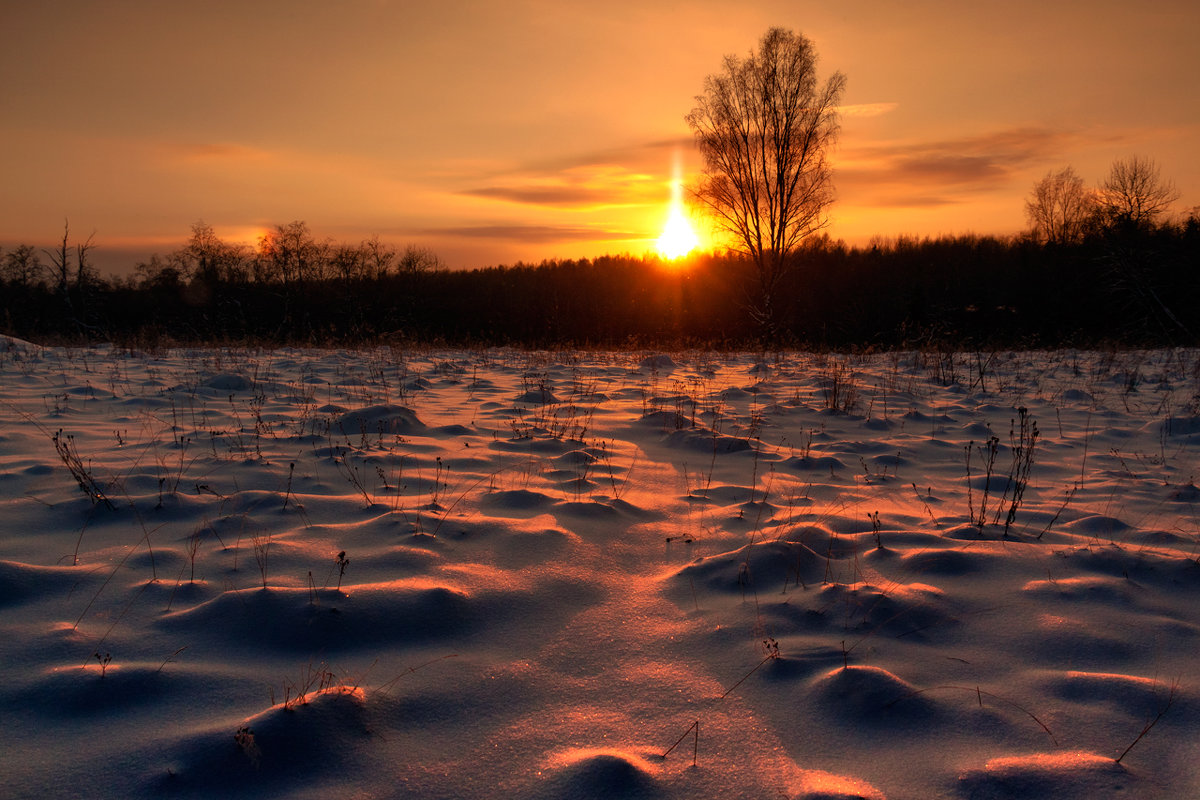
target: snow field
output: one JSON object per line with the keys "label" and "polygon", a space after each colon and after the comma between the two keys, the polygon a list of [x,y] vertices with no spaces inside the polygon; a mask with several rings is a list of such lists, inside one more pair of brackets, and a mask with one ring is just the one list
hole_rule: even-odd
{"label": "snow field", "polygon": [[0,792],[7,797],[322,797],[353,792],[382,797],[759,797],[824,798],[1182,797],[1200,792],[1196,763],[1200,556],[1195,478],[1200,447],[1200,354],[1193,351],[833,355],[670,354],[190,349],[153,353],[47,348],[7,339],[0,347],[0,624],[3,663]]}

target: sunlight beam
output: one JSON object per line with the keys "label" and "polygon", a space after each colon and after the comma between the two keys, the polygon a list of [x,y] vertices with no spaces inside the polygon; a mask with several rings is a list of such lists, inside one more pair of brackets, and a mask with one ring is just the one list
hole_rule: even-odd
{"label": "sunlight beam", "polygon": [[676,260],[684,257],[699,246],[699,239],[686,215],[682,199],[682,170],[681,157],[677,151],[674,161],[674,175],[670,183],[671,199],[667,221],[656,244],[658,253],[665,259]]}

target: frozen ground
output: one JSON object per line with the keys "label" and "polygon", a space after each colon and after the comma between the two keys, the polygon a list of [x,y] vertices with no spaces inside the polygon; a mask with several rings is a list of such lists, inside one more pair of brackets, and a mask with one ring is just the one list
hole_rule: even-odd
{"label": "frozen ground", "polygon": [[1192,797],[1200,793],[1200,546],[1195,479],[1200,453],[1200,353],[885,354],[871,357],[412,351],[190,350],[137,355],[110,349],[45,349],[9,339],[0,343],[0,794],[5,797],[836,798]]}

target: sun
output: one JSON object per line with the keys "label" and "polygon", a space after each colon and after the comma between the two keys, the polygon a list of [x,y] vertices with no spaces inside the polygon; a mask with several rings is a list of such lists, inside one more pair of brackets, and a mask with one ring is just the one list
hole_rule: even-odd
{"label": "sun", "polygon": [[684,257],[699,246],[700,240],[685,213],[682,200],[682,183],[680,162],[677,155],[675,166],[675,176],[671,183],[671,201],[667,220],[662,232],[656,243],[658,254],[667,260],[676,260]]}
{"label": "sun", "polygon": [[663,231],[656,244],[658,252],[664,258],[674,260],[684,257],[699,245],[699,239],[679,205],[673,204]]}

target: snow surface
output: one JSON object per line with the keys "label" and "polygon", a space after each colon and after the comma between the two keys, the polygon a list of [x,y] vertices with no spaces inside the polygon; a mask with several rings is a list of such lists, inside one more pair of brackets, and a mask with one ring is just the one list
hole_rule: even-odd
{"label": "snow surface", "polygon": [[5,340],[0,350],[0,797],[841,798],[1195,797],[1200,793],[1198,458],[1200,454],[1200,354],[1193,351],[844,356],[400,351],[58,349]]}

